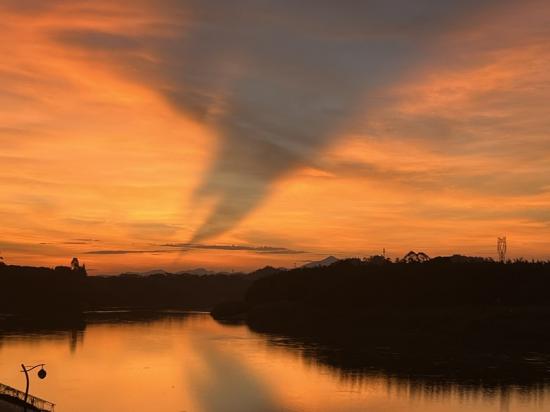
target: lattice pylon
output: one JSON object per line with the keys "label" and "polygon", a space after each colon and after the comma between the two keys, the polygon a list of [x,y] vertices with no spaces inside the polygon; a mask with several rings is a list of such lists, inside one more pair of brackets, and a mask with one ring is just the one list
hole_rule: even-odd
{"label": "lattice pylon", "polygon": [[500,263],[501,262],[505,262],[506,258],[507,245],[506,242],[506,238],[505,236],[503,237],[498,237],[497,240],[497,251]]}

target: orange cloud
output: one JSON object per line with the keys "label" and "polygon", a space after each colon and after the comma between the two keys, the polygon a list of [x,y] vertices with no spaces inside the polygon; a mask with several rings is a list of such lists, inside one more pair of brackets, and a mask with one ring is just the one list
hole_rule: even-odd
{"label": "orange cloud", "polygon": [[[3,36],[0,51],[5,58],[0,63],[0,226],[0,249],[7,262],[54,265],[91,250],[153,250],[149,254],[117,255],[86,255],[85,262],[98,273],[161,268],[178,269],[201,266],[241,270],[268,264],[288,266],[326,254],[365,255],[387,248],[394,257],[414,248],[434,254],[458,252],[492,256],[496,235],[508,234],[512,256],[547,258],[550,244],[550,208],[548,118],[549,57],[548,6],[536,1],[480,13],[462,26],[446,30],[410,72],[380,86],[370,95],[358,98],[340,122],[315,123],[316,116],[284,124],[280,118],[263,118],[251,103],[227,99],[233,87],[244,87],[246,83],[231,83],[250,62],[245,60],[244,46],[196,55],[206,60],[191,67],[202,69],[214,63],[223,81],[209,85],[208,108],[204,113],[203,98],[167,93],[167,89],[180,93],[178,71],[160,74],[157,65],[167,56],[155,49],[183,34],[204,17],[197,8],[182,9],[178,16],[148,2],[84,2],[52,1],[50,5],[21,8],[11,1],[0,8]],[[229,188],[245,188],[234,197],[247,204],[248,188],[260,185],[243,213],[235,213],[235,221],[216,230],[216,244],[265,245],[312,252],[306,256],[262,255],[250,251],[196,250],[178,254],[154,252],[157,244],[187,242]],[[254,150],[255,139],[220,142],[220,133],[230,127],[216,120],[232,111],[245,119],[249,109],[255,112],[254,124],[240,123],[237,130],[264,131],[265,150]],[[253,72],[259,81],[264,75],[285,85],[281,90],[299,91],[301,77],[289,70],[315,66],[309,61],[296,66],[277,66],[275,60],[258,58]],[[339,109],[330,105],[332,96],[344,101],[343,77],[331,77],[342,68],[327,65],[326,70],[313,70],[303,84],[319,84],[328,97],[323,110],[333,116]],[[325,32],[311,25],[301,31],[298,19],[281,21],[289,36],[320,35],[335,44],[352,41],[359,31]],[[291,99],[284,93],[265,102],[286,108],[285,117],[291,117],[309,100]],[[203,84],[189,84],[201,72],[193,70],[181,83],[181,90],[204,91]],[[199,204],[196,193],[206,182],[214,196]],[[224,146],[233,157],[209,169]],[[173,69],[192,64],[186,59],[169,61]],[[100,239],[98,244],[75,244],[71,239]],[[277,156],[288,153],[295,157],[280,163]],[[135,46],[143,38],[156,40],[142,47]],[[240,204],[228,203],[227,216]],[[368,79],[350,72],[348,79]],[[258,56],[256,49],[248,49],[249,58]],[[403,36],[419,36],[415,28]],[[327,134],[317,143],[317,131]],[[240,167],[249,174],[231,173]],[[252,160],[241,152],[251,149]]]}

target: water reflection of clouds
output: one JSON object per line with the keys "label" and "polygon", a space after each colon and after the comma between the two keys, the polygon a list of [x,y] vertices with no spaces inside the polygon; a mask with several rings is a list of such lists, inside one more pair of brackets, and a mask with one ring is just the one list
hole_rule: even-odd
{"label": "water reflection of clouds", "polygon": [[246,362],[236,356],[234,352],[227,350],[227,345],[233,340],[234,336],[230,336],[223,340],[217,339],[215,333],[199,333],[193,336],[192,345],[196,355],[199,359],[200,366],[187,370],[187,386],[198,406],[200,411],[209,412],[230,412],[281,411],[282,407],[278,403],[274,394],[264,379],[253,371]]}
{"label": "water reflection of clouds", "polygon": [[[430,375],[412,368],[406,373],[398,373],[394,366],[376,364],[353,368],[342,354],[332,356],[327,347],[273,335],[269,336],[253,333],[245,325],[223,325],[204,315],[110,313],[97,317],[85,327],[50,330],[0,331],[0,362],[6,383],[17,386],[21,378],[11,359],[43,357],[51,372],[48,380],[35,388],[46,391],[38,394],[59,404],[59,410],[72,410],[76,399],[83,404],[81,411],[106,411],[115,405],[121,410],[155,410],[185,410],[189,412],[351,411],[388,412],[460,412],[512,411],[517,412],[550,411],[550,405],[545,404],[549,393],[547,384],[535,377],[516,376],[511,380],[496,383],[437,374]],[[111,393],[112,399],[98,397],[97,393]],[[127,409],[136,404],[144,409]]]}

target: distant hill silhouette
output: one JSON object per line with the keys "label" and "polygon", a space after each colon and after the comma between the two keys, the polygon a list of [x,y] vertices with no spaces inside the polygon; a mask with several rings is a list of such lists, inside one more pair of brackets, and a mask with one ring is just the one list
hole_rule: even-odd
{"label": "distant hill silhouette", "polygon": [[339,261],[339,259],[333,256],[329,256],[329,257],[323,259],[319,261],[313,261],[303,265],[302,267],[306,268],[310,268],[319,267],[329,266]]}
{"label": "distant hill silhouette", "polygon": [[220,302],[227,301],[242,300],[252,281],[247,275],[238,274],[232,275],[223,274],[207,275],[173,274],[158,273],[146,276],[131,274],[116,276],[91,276],[86,279],[85,299],[87,307],[91,309],[114,308],[157,309],[181,309],[208,310]]}
{"label": "distant hill silhouette", "polygon": [[287,270],[286,268],[277,268],[270,266],[265,266],[265,267],[254,271],[249,273],[248,276],[249,279],[256,280],[264,277],[273,275],[277,273],[283,272]]}
{"label": "distant hill silhouette", "polygon": [[86,276],[86,269],[75,264],[72,268],[58,265],[55,269],[40,267],[15,266],[2,264],[0,268],[0,313],[19,313],[29,315],[47,316],[52,313],[77,313],[84,307],[84,292]]}
{"label": "distant hill silhouette", "polygon": [[289,270],[267,266],[248,274],[216,274],[212,275],[172,274],[162,271],[149,274],[125,274],[118,276],[87,276],[85,267],[80,267],[77,260],[72,261],[74,267],[38,268],[0,264],[0,313],[23,314],[27,316],[45,316],[49,313],[72,315],[90,309],[122,308],[135,309],[182,309],[209,310],[216,307],[213,312],[216,317],[246,318],[250,325],[260,330],[347,336],[351,335],[361,339],[368,335],[367,329],[356,327],[361,324],[377,330],[376,337],[406,332],[418,336],[424,334],[452,340],[458,335],[478,338],[479,342],[500,336],[504,342],[521,339],[531,341],[536,336],[546,339],[546,330],[550,331],[546,316],[550,303],[550,264],[546,262],[510,262],[505,264],[482,258],[457,255],[427,259],[419,253],[413,252],[394,263],[383,256],[339,260],[331,256],[318,262],[323,265]]}
{"label": "distant hill silhouette", "polygon": [[144,277],[154,275],[166,275],[171,274],[171,273],[162,269],[154,269],[149,271],[141,272],[124,272],[119,275],[122,276],[142,276]]}
{"label": "distant hill silhouette", "polygon": [[[0,264],[0,314],[8,314],[23,315],[27,317],[47,317],[53,314],[60,319],[80,316],[83,310],[117,308],[140,309],[180,309],[209,310],[217,304],[224,301],[243,300],[247,289],[255,279],[265,276],[261,271],[252,275],[238,274],[215,274],[211,275],[179,274],[171,274],[162,270],[156,270],[149,273],[127,273],[116,276],[87,276],[85,267],[80,267],[77,260],[72,261],[73,268],[61,266],[54,268],[18,266]],[[275,272],[266,269],[270,274]]]}
{"label": "distant hill silhouette", "polygon": [[143,272],[125,272],[120,275],[134,275],[140,276],[163,275],[174,275],[186,274],[202,276],[203,275],[228,274],[228,272],[223,272],[208,270],[204,268],[198,268],[194,269],[182,270],[176,272],[172,272],[161,269],[156,269]]}
{"label": "distant hill silhouette", "polygon": [[550,263],[517,261],[504,264],[481,258],[456,255],[431,259],[413,259],[408,258],[393,262],[381,256],[364,259],[341,260],[325,267],[301,268],[278,273],[256,280],[250,287],[243,302],[233,302],[230,307],[218,306],[213,312],[213,317],[224,318],[226,314],[231,318],[245,318],[250,326],[259,331],[278,332],[295,336],[313,336],[322,341],[358,342],[382,345],[399,343],[405,347],[421,346],[434,348],[453,347],[517,348],[550,351]]}
{"label": "distant hill silhouette", "polygon": [[213,275],[221,272],[218,272],[214,271],[203,268],[194,268],[196,269],[183,270],[176,273],[181,274],[185,274],[198,275],[200,276],[205,275]]}

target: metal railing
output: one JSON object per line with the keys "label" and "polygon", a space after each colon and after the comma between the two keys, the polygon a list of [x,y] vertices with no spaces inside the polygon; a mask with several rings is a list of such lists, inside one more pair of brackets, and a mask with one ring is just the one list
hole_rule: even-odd
{"label": "metal railing", "polygon": [[[31,406],[40,411],[53,412],[55,407],[55,404],[31,395],[28,395],[27,400],[27,405]],[[25,399],[25,393],[9,386],[0,383],[0,395],[3,395],[18,399],[23,403]]]}

